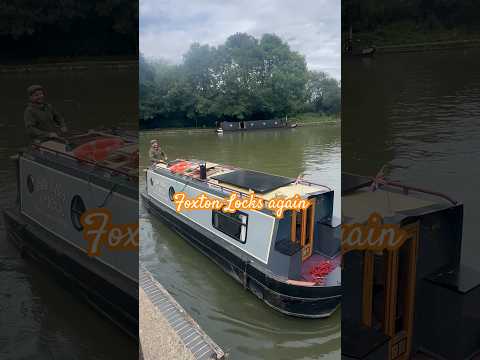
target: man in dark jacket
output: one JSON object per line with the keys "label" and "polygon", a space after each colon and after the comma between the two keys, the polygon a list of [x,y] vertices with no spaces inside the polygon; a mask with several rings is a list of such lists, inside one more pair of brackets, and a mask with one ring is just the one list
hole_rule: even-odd
{"label": "man in dark jacket", "polygon": [[33,85],[27,88],[29,98],[29,102],[24,113],[24,119],[27,133],[32,141],[34,140],[43,141],[45,140],[59,137],[59,133],[64,133],[68,131],[63,118],[49,103],[44,102],[45,96],[45,89],[40,85]]}
{"label": "man in dark jacket", "polygon": [[159,145],[157,140],[151,140],[151,146],[149,152],[149,157],[152,164],[156,164],[158,162],[166,162],[168,158]]}

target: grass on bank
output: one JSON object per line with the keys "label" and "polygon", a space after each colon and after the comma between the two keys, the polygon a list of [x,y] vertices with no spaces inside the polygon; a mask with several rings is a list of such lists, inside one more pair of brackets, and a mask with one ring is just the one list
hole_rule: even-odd
{"label": "grass on bank", "polygon": [[300,125],[306,125],[321,124],[327,122],[335,122],[340,120],[339,116],[323,115],[324,114],[312,113],[302,113],[304,114],[299,114],[290,118],[289,117],[289,122],[295,122]]}
{"label": "grass on bank", "polygon": [[[367,47],[373,45],[379,47],[385,46],[406,45],[455,41],[476,40],[480,40],[480,30],[474,31],[470,31],[462,28],[448,29],[437,24],[433,24],[429,26],[423,25],[419,25],[412,21],[398,22],[382,26],[378,26],[374,31],[353,33],[353,44],[354,48],[358,48]],[[346,39],[347,35],[345,32],[342,39]]]}

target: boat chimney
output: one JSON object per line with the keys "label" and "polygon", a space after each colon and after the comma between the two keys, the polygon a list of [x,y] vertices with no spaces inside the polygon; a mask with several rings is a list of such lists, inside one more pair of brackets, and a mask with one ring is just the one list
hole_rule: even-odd
{"label": "boat chimney", "polygon": [[200,163],[200,169],[199,167],[200,173],[200,179],[202,180],[206,180],[207,176],[207,170],[206,163],[202,163],[201,165]]}

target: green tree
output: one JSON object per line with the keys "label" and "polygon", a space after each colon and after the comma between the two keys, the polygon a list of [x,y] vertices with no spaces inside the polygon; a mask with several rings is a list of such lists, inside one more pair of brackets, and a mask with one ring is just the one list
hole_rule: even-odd
{"label": "green tree", "polygon": [[307,85],[307,106],[311,111],[323,113],[331,115],[338,114],[341,108],[341,90],[339,82],[335,79],[328,76],[326,73],[317,71],[310,71],[309,73]]}
{"label": "green tree", "polygon": [[2,58],[27,58],[54,56],[80,56],[92,55],[96,56],[111,55],[125,55],[136,56],[138,45],[138,2],[123,0],[87,0],[83,1],[67,0],[59,1],[44,0],[40,1],[20,0],[4,0],[0,5],[0,39],[2,46]]}
{"label": "green tree", "polygon": [[[182,65],[173,65],[160,61],[147,60],[141,55],[140,60],[140,115],[143,127],[155,127],[203,125],[211,126],[220,121],[237,121],[247,119],[263,119],[295,114],[305,109],[309,96],[307,85],[310,77],[304,56],[290,49],[287,43],[274,34],[266,34],[259,40],[252,36],[244,33],[238,33],[229,37],[224,44],[216,47],[194,43],[184,55]],[[339,110],[340,95],[338,84],[334,81],[314,110],[323,113],[330,113]],[[330,84],[327,80],[326,86]]]}

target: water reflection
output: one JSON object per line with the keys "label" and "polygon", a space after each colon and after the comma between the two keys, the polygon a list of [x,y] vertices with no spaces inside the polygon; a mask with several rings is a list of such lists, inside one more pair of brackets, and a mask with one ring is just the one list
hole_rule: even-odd
{"label": "water reflection", "polygon": [[465,204],[464,229],[463,262],[480,270],[478,259],[480,247],[476,238],[475,225],[478,221],[477,208],[480,204],[480,194],[477,189],[480,171],[476,164],[480,156],[480,75],[477,62],[480,49],[468,49],[421,53],[378,55],[368,63],[353,59],[344,60],[343,69],[343,100],[342,154],[343,170],[369,175],[375,174],[383,165],[388,164],[389,178],[400,179],[405,183],[446,193]]}

